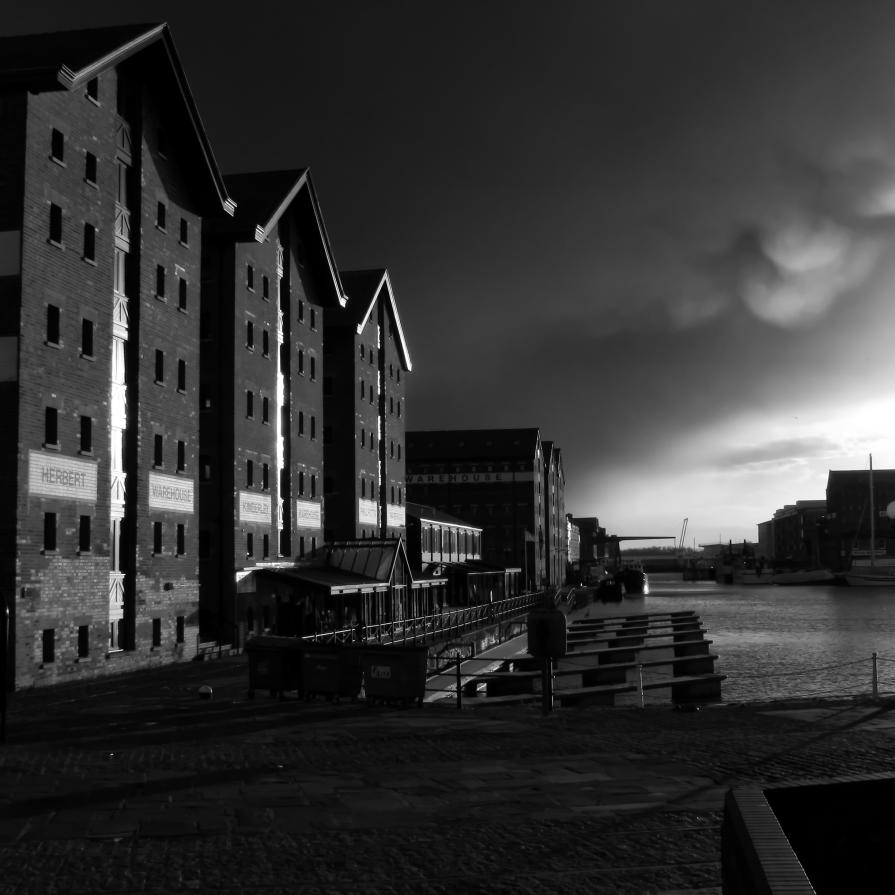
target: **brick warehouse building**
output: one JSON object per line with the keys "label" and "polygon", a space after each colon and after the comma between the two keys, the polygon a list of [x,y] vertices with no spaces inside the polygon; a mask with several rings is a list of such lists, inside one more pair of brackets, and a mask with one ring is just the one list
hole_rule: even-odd
{"label": "brick warehouse building", "polygon": [[324,359],[326,372],[324,378],[325,406],[324,432],[326,540],[403,536],[405,531],[405,465],[406,375],[413,369],[389,274],[385,269],[343,272],[342,281],[351,299],[346,309],[325,317]]}
{"label": "brick warehouse building", "polygon": [[343,313],[347,302],[308,169],[227,176],[226,184],[238,207],[233,219],[218,218],[206,225],[203,246],[203,347],[201,381],[200,565],[203,637],[241,643],[245,633],[270,626],[272,601],[267,577],[246,576],[246,569],[291,567],[323,543],[324,397],[324,322],[327,315]]}
{"label": "brick warehouse building", "polygon": [[436,508],[483,528],[483,560],[492,564],[523,569],[523,586],[529,588],[561,584],[563,579],[553,580],[547,563],[546,506],[550,505],[544,473],[544,453],[538,428],[413,431],[407,433],[407,484],[410,500]]}
{"label": "brick warehouse building", "polygon": [[195,495],[198,450],[199,288],[202,219],[234,211],[196,111],[167,27],[126,27],[0,39],[0,287],[2,291],[2,401],[5,410],[0,515],[0,588],[10,604],[17,687],[181,657],[198,624],[198,536]]}

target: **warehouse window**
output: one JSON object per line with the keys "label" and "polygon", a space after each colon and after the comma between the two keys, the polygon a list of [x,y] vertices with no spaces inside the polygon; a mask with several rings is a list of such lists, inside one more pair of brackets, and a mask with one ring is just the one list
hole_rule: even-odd
{"label": "warehouse window", "polygon": [[87,358],[92,358],[94,355],[94,322],[83,317],[82,322],[81,345],[81,356]]}
{"label": "warehouse window", "polygon": [[54,203],[50,203],[49,224],[49,233],[48,238],[51,243],[61,247],[62,245],[62,208]]}
{"label": "warehouse window", "polygon": [[182,277],[178,277],[178,309],[185,312],[187,309],[187,283],[186,279]]}
{"label": "warehouse window", "polygon": [[254,553],[253,540],[253,533],[249,531],[246,535],[246,556],[249,558],[253,557]]}
{"label": "warehouse window", "polygon": [[45,664],[55,662],[55,629],[43,629],[42,634],[42,662]]}
{"label": "warehouse window", "polygon": [[182,393],[186,393],[186,361],[180,358],[178,361],[177,386],[177,390]]}
{"label": "warehouse window", "polygon": [[157,214],[156,225],[160,230],[165,231],[166,229],[166,206],[163,202],[159,201],[157,203]]}
{"label": "warehouse window", "polygon": [[269,279],[267,275],[262,275],[262,297],[265,299],[269,299]]}
{"label": "warehouse window", "polygon": [[185,525],[182,523],[178,523],[176,529],[176,552],[179,557],[185,554]]}
{"label": "warehouse window", "polygon": [[57,346],[60,344],[60,319],[61,315],[59,307],[51,304],[47,304],[46,329],[46,340],[47,344]]}
{"label": "warehouse window", "polygon": [[78,658],[88,658],[90,653],[89,648],[89,625],[80,625],[78,628]]}
{"label": "warehouse window", "polygon": [[246,460],[246,487],[251,488],[254,484],[254,469],[252,460]]}
{"label": "warehouse window", "polygon": [[155,355],[155,382],[158,384],[163,384],[165,376],[164,371],[164,351],[156,348]]}
{"label": "warehouse window", "polygon": [[80,453],[85,454],[92,454],[92,417],[82,415],[80,418]]}
{"label": "warehouse window", "polygon": [[163,434],[154,434],[153,453],[153,466],[158,468],[163,466]]}
{"label": "warehouse window", "polygon": [[162,522],[157,521],[153,523],[153,554],[158,555],[162,554]]}
{"label": "warehouse window", "polygon": [[58,447],[58,410],[54,407],[45,407],[45,424],[44,447]]}
{"label": "warehouse window", "polygon": [[176,617],[176,643],[181,644],[185,642],[185,618],[182,614]]}
{"label": "warehouse window", "polygon": [[57,550],[57,540],[56,533],[57,525],[55,512],[44,512],[43,551],[50,552]]}
{"label": "warehouse window", "polygon": [[185,218],[181,217],[180,222],[180,231],[179,240],[182,245],[187,246],[189,243],[189,227],[188,222]]}
{"label": "warehouse window", "polygon": [[95,261],[96,229],[91,223],[85,223],[83,231],[83,258],[88,261]]}
{"label": "warehouse window", "polygon": [[254,349],[254,323],[250,320],[246,322],[246,346],[248,350],[253,351]]}
{"label": "warehouse window", "polygon": [[178,439],[177,444],[177,466],[176,468],[178,472],[184,472],[186,468],[186,446],[184,441]]}
{"label": "warehouse window", "polygon": [[262,399],[262,424],[269,424],[269,398],[265,396]]}
{"label": "warehouse window", "polygon": [[269,465],[266,463],[262,463],[262,473],[261,486],[263,490],[269,490]]}
{"label": "warehouse window", "polygon": [[254,417],[254,396],[252,391],[248,390],[246,393],[246,417],[250,419]]}
{"label": "warehouse window", "polygon": [[267,329],[263,329],[262,334],[262,355],[265,357],[269,357],[270,351],[270,343],[269,332]]}
{"label": "warehouse window", "polygon": [[157,648],[161,647],[161,619],[156,617],[152,619],[152,647]]}
{"label": "warehouse window", "polygon": [[303,411],[299,411],[298,416],[298,435],[303,437],[304,433],[304,416]]}
{"label": "warehouse window", "polygon": [[156,296],[161,299],[166,298],[166,271],[164,265],[157,265],[156,272]]}
{"label": "warehouse window", "polygon": [[51,131],[51,158],[57,162],[64,163],[64,150],[65,138],[63,133],[54,127]]}
{"label": "warehouse window", "polygon": [[269,548],[269,535],[265,533],[263,536],[262,544],[262,548],[263,558],[265,559],[269,558],[270,553]]}
{"label": "warehouse window", "polygon": [[85,153],[85,171],[84,178],[87,183],[94,186],[97,184],[97,156],[87,150]]}
{"label": "warehouse window", "polygon": [[248,289],[254,291],[254,267],[250,264],[246,264],[246,284]]}
{"label": "warehouse window", "polygon": [[79,520],[79,553],[86,553],[91,551],[91,516],[87,515],[80,515]]}

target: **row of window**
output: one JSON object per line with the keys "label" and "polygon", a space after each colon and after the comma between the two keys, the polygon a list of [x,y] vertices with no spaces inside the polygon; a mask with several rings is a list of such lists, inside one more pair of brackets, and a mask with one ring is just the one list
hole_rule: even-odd
{"label": "row of window", "polygon": [[[376,395],[375,389],[372,382],[368,389],[365,379],[360,379],[360,397],[362,401],[368,398],[370,404],[374,404]],[[396,403],[393,396],[389,396],[389,413],[394,416],[396,412],[399,419],[402,415],[402,403],[400,398]]]}
{"label": "row of window", "polygon": [[[253,264],[247,262],[246,267],[246,288],[251,292],[255,292],[256,288],[256,272]],[[261,279],[261,293],[264,300],[270,300],[270,282],[269,278],[266,274],[262,274]],[[308,316],[310,329],[316,331],[317,329],[317,316],[315,307],[310,307]],[[305,323],[305,302],[302,300],[298,300],[298,322]]]}
{"label": "row of window", "polygon": [[[368,347],[360,343],[359,348],[359,356],[362,361],[367,359],[370,365],[374,363],[374,351],[372,346]],[[401,371],[400,367],[395,367],[391,362],[389,365],[389,378],[396,379],[397,383],[401,381]]]}
{"label": "row of window", "polygon": [[[366,429],[361,428],[361,447],[365,448],[369,447],[370,452],[375,451],[375,437],[373,431],[371,430],[368,438]],[[389,451],[390,458],[400,460],[402,456],[402,448],[400,443],[396,444],[394,440],[390,440]]]}
{"label": "row of window", "polygon": [[[41,636],[41,662],[46,665],[56,662],[56,646],[57,638],[55,628],[42,629]],[[90,657],[89,625],[79,625],[77,632],[77,655],[78,659]],[[162,618],[152,618],[152,625],[151,644],[154,649],[162,646]],[[175,635],[175,643],[180,644],[185,643],[185,616],[176,616]],[[109,643],[113,646],[121,646],[116,641],[116,628],[119,623],[111,622],[110,627],[110,636]]]}
{"label": "row of window", "polygon": [[[376,487],[375,480],[371,478],[369,481],[369,493],[367,486],[367,480],[362,476],[360,480],[361,484],[361,498],[367,499],[369,494],[369,499],[373,500],[376,496]],[[397,486],[397,492],[395,485],[390,485],[390,503],[396,505],[396,493],[397,495],[397,505],[401,505],[403,500],[403,491],[401,486]]]}
{"label": "row of window", "polygon": [[[62,313],[60,307],[48,303],[46,317],[46,329],[45,338],[46,344],[57,348],[62,347]],[[81,339],[80,352],[81,356],[90,359],[94,358],[94,332],[95,326],[94,321],[87,318],[81,318]]]}
{"label": "row of window", "polygon": [[[162,201],[158,199],[156,213],[156,228],[162,232],[167,233],[167,205]],[[189,246],[189,221],[185,218],[181,216],[179,226],[179,243],[184,246]]]}
{"label": "row of window", "polygon": [[[58,527],[59,523],[58,514],[54,512],[44,512],[43,527],[43,553],[54,553],[59,551]],[[82,554],[90,553],[92,549],[92,517],[88,515],[78,515],[78,540],[77,553]],[[154,521],[153,526],[153,536],[152,553],[160,556],[164,551],[163,535],[164,527],[162,521]],[[185,523],[177,523],[175,529],[175,554],[182,557],[185,553]]]}
{"label": "row of window", "polygon": [[[51,160],[65,167],[67,164],[65,160],[65,135],[59,130],[53,127],[51,134],[50,156]],[[84,179],[90,186],[97,186],[98,159],[95,154],[85,150],[84,157]]]}
{"label": "row of window", "polygon": [[[155,349],[155,363],[154,380],[157,385],[165,385],[166,379],[166,373],[165,352],[161,349]],[[177,392],[186,393],[187,381],[187,367],[185,359],[177,359]]]}
{"label": "row of window", "polygon": [[[156,266],[156,297],[161,300],[167,301],[168,297],[167,290],[167,271],[164,265],[160,264]],[[188,305],[188,283],[185,277],[179,274],[176,275],[177,285],[177,304],[178,310],[186,312]]]}
{"label": "row of window", "polygon": [[[44,447],[54,450],[60,450],[58,408],[48,405],[45,409],[44,440]],[[79,432],[80,430],[79,453],[88,455],[92,455],[93,447],[93,421],[92,417],[81,415],[80,419]]]}

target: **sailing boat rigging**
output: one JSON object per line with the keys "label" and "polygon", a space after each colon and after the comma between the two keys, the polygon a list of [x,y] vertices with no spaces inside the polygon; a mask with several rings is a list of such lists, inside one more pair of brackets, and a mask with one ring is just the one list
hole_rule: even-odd
{"label": "sailing boat rigging", "polygon": [[877,564],[876,557],[876,532],[875,528],[877,513],[874,500],[872,453],[869,457],[869,505],[870,527],[870,557],[869,565],[856,565],[853,560],[851,569],[842,576],[846,583],[851,586],[884,586],[895,587],[895,566]]}

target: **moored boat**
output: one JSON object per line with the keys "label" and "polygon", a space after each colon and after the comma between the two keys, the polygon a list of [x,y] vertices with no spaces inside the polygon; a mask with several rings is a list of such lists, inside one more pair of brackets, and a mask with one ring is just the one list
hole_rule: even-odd
{"label": "moored boat", "polygon": [[835,582],[835,576],[829,568],[814,568],[808,569],[777,571],[773,572],[771,577],[774,584],[786,586],[823,584],[830,584]]}

